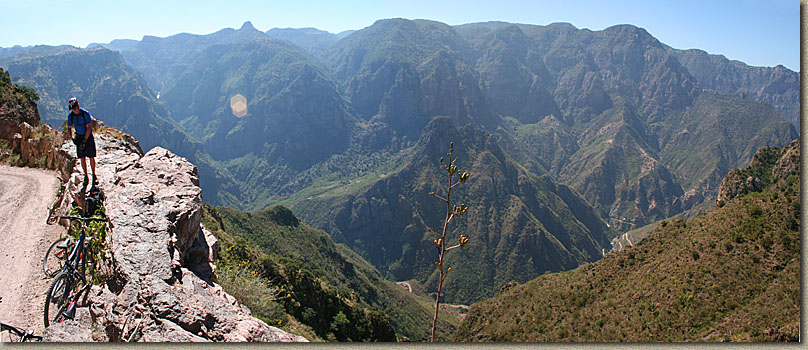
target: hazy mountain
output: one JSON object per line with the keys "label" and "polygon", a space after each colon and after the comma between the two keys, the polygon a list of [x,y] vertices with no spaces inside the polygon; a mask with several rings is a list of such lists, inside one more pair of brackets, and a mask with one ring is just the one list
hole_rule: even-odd
{"label": "hazy mountain", "polygon": [[[577,189],[614,225],[631,228],[678,213],[714,196],[719,181],[728,170],[747,162],[757,148],[770,144],[784,144],[798,136],[793,129],[781,122],[777,112],[749,99],[707,92],[669,48],[640,28],[627,25],[614,26],[601,31],[579,30],[564,22],[547,26],[517,25],[499,22],[459,25],[455,29],[473,48],[471,56],[493,108],[505,117],[509,138],[504,139],[508,149],[527,166],[540,173],[545,170]],[[687,135],[687,142],[678,142],[672,135]],[[538,160],[537,166],[532,166],[531,160]]]}
{"label": "hazy mountain", "polygon": [[30,49],[32,47],[30,46],[26,46],[24,47],[19,45],[15,45],[15,46],[7,48],[0,48],[0,59],[2,59],[14,56],[19,54]]}
{"label": "hazy mountain", "polygon": [[[45,111],[63,119],[65,95],[77,95],[101,119],[110,119],[146,143],[164,145],[198,163],[206,202],[256,211],[282,201],[306,221],[358,252],[389,278],[419,280],[431,291],[435,285],[431,240],[423,232],[440,219],[438,204],[425,193],[438,188],[437,161],[451,141],[479,178],[462,193],[473,208],[457,229],[473,237],[471,245],[456,255],[457,270],[448,278],[447,300],[469,302],[490,296],[511,279],[522,283],[547,271],[570,269],[583,262],[597,260],[612,234],[711,205],[728,170],[744,165],[764,145],[785,145],[799,135],[771,103],[791,99],[793,72],[777,68],[772,71],[739,70],[740,79],[710,78],[711,68],[661,43],[641,28],[623,24],[597,32],[562,23],[540,26],[493,22],[452,26],[425,20],[388,19],[341,38],[311,29],[273,31],[289,41],[275,40],[246,23],[239,30],[227,29],[208,35],[179,34],[165,38],[145,37],[141,42],[113,41],[122,52],[41,47],[47,58],[14,59],[25,64],[9,70],[17,82],[40,90]],[[718,89],[725,80],[765,92],[757,94]],[[160,100],[146,85],[143,77],[160,88]],[[123,63],[122,56],[144,76]],[[140,100],[139,109],[126,103]],[[325,50],[314,57],[314,46]]]}
{"label": "hazy mountain", "polygon": [[189,136],[169,117],[165,108],[158,104],[152,91],[148,89],[142,76],[125,63],[120,54],[103,48],[89,49],[54,47],[39,47],[2,63],[9,71],[13,80],[37,90],[41,97],[38,107],[43,120],[58,129],[66,119],[68,112],[66,104],[67,99],[74,96],[78,98],[82,107],[90,111],[94,117],[133,135],[139,139],[143,148],[148,149],[158,144],[163,144],[178,150],[180,154],[188,154],[199,142]]}
{"label": "hazy mountain", "polygon": [[42,120],[60,130],[67,117],[68,112],[66,102],[71,97],[77,97],[82,108],[87,109],[93,116],[109,125],[135,136],[145,151],[157,145],[165,147],[195,163],[199,168],[201,180],[207,184],[208,190],[214,193],[227,190],[233,185],[229,175],[214,168],[210,159],[205,153],[200,140],[189,134],[172,119],[169,112],[156,98],[141,75],[125,63],[120,54],[103,48],[81,49],[70,47],[43,47],[34,48],[23,55],[0,61],[0,65],[7,67],[13,81],[35,89],[41,98],[38,107]]}
{"label": "hazy mountain", "polygon": [[113,49],[121,49],[121,54],[129,65],[142,73],[153,91],[162,92],[171,88],[178,74],[183,73],[201,52],[213,45],[265,39],[268,38],[266,34],[254,28],[250,22],[246,22],[237,30],[226,28],[207,35],[200,35],[185,33],[178,34],[163,38],[151,36],[144,36],[142,40],[133,45],[131,42],[114,42],[100,45]]}
{"label": "hazy mountain", "polygon": [[99,43],[92,43],[87,46],[87,48],[93,48],[101,46],[114,51],[122,51],[136,48],[140,41],[131,39],[116,39],[107,44]]}
{"label": "hazy mountain", "polygon": [[413,141],[434,115],[448,116],[463,124],[470,122],[494,130],[498,123],[498,118],[492,114],[483,91],[478,84],[479,76],[464,59],[468,55],[469,47],[452,28],[442,23],[422,20],[391,19],[378,21],[373,25],[352,34],[331,47],[326,54],[326,59],[359,117],[365,120],[380,122],[394,130],[399,137]]}
{"label": "hazy mountain", "polygon": [[756,100],[772,104],[796,129],[800,129],[800,83],[799,72],[792,71],[781,65],[774,67],[753,67],[736,60],[729,60],[721,55],[712,55],[698,49],[683,50],[669,49],[689,71],[703,87],[725,93],[738,93]]}
{"label": "hazy mountain", "polygon": [[717,207],[694,219],[663,222],[641,245],[608,255],[602,260],[571,271],[543,276],[523,285],[514,286],[491,299],[474,305],[455,337],[460,341],[619,342],[694,341],[798,341],[800,325],[800,143],[796,141],[787,147],[765,148],[757,153],[748,168],[734,171],[725,178],[721,192],[725,194]]}
{"label": "hazy mountain", "polygon": [[43,56],[56,54],[64,52],[79,50],[76,47],[69,45],[52,46],[46,45],[38,45],[34,46],[24,46],[26,47],[17,46],[10,48],[0,48],[0,52],[2,52],[0,59],[5,62],[14,58],[31,57]]}
{"label": "hazy mountain", "polygon": [[[257,201],[265,201],[301,172],[347,149],[357,122],[325,68],[300,48],[283,41],[265,40],[234,44],[212,46],[201,53],[185,72],[179,75],[173,88],[165,93],[162,99],[171,110],[173,116],[188,130],[201,137],[210,156],[217,161],[242,184],[242,190],[229,201],[221,195],[208,197],[219,203],[248,206]],[[229,102],[237,94],[243,96],[246,110],[243,116],[236,116]]]}
{"label": "hazy mountain", "polygon": [[270,37],[281,40],[286,40],[304,49],[311,54],[315,56],[319,56],[326,50],[341,39],[337,35],[314,28],[272,28],[265,33]]}

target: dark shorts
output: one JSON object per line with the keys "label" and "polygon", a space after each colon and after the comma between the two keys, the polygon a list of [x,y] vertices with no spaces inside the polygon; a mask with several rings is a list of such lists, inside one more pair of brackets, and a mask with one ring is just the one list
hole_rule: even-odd
{"label": "dark shorts", "polygon": [[84,137],[84,135],[76,134],[76,138],[73,139],[73,142],[76,146],[77,154],[77,158],[86,158],[84,157],[94,158],[96,155],[96,149],[94,141],[94,136],[91,134],[88,139],[84,143],[84,147],[82,148],[79,143]]}

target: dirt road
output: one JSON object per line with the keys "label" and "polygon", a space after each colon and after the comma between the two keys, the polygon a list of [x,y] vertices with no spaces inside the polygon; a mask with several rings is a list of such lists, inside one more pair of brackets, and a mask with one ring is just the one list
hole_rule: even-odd
{"label": "dirt road", "polygon": [[[35,330],[37,334],[43,334],[43,311],[44,295],[51,280],[44,278],[41,266],[41,260],[50,243],[58,237],[63,228],[57,225],[46,225],[48,209],[58,190],[59,181],[55,172],[36,169],[11,167],[0,164],[0,298],[0,321],[10,324],[18,328]],[[7,340],[5,333],[2,340]]]}

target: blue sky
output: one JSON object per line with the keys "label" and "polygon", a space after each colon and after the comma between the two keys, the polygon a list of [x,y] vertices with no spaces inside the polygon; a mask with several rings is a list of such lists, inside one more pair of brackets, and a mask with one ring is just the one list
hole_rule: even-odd
{"label": "blue sky", "polygon": [[257,29],[313,27],[335,33],[346,30],[364,28],[383,18],[431,19],[452,25],[493,20],[542,25],[557,22],[568,22],[579,28],[598,30],[617,24],[632,24],[643,28],[667,45],[681,49],[696,48],[742,61],[752,66],[773,66],[781,64],[795,71],[799,70],[800,48],[800,2],[796,0],[739,0],[729,1],[707,0],[557,0],[442,1],[434,0],[358,0],[354,1],[272,0],[189,1],[161,0],[120,1],[100,0],[0,0],[0,47],[43,44],[53,45],[68,44],[83,47],[94,42],[106,43],[114,39],[141,39],[145,34],[163,37],[183,32],[198,34],[208,34],[227,27],[238,28],[246,21],[250,21]]}

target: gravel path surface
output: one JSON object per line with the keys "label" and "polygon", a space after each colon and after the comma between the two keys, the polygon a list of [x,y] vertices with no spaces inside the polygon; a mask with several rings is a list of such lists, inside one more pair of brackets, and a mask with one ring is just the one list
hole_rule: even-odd
{"label": "gravel path surface", "polygon": [[[57,238],[64,229],[60,226],[46,224],[48,209],[58,190],[59,182],[56,172],[38,169],[11,167],[0,164],[0,298],[0,321],[14,326],[20,329],[31,329],[40,335],[44,332],[43,311],[44,295],[51,279],[45,279],[41,265],[42,258],[50,243]],[[2,334],[3,340],[7,340],[7,334]]]}

